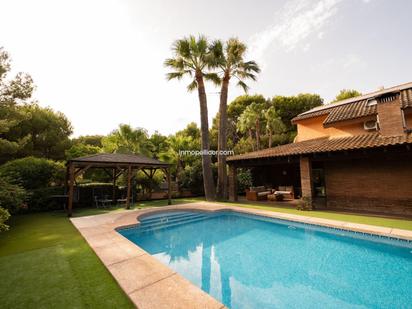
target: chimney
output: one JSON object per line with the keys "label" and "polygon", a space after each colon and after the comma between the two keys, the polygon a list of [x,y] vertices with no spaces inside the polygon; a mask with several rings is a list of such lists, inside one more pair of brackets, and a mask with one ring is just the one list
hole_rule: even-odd
{"label": "chimney", "polygon": [[389,136],[402,135],[404,132],[403,111],[401,110],[400,97],[399,93],[388,93],[380,96],[376,98],[378,103],[377,106],[379,125],[381,135],[385,136]]}

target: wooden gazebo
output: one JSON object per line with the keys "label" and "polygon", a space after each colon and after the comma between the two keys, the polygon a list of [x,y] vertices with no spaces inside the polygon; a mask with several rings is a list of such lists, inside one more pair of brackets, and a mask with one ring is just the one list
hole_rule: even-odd
{"label": "wooden gazebo", "polygon": [[100,168],[104,170],[112,176],[113,186],[113,196],[115,191],[116,181],[119,176],[126,173],[127,175],[127,189],[126,208],[130,208],[131,188],[131,182],[134,172],[141,170],[150,178],[152,178],[157,170],[163,170],[166,176],[168,185],[168,204],[171,205],[171,189],[170,166],[169,164],[155,159],[146,157],[142,155],[126,154],[111,153],[111,154],[104,153],[94,155],[76,158],[68,161],[66,167],[66,185],[68,198],[67,211],[69,218],[72,214],[73,200],[74,186],[76,178],[86,171],[90,168]]}

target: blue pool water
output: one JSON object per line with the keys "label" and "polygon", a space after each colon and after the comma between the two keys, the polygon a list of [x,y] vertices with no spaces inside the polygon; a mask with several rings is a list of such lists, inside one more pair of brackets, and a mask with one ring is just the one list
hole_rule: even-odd
{"label": "blue pool water", "polygon": [[175,212],[159,214],[144,218],[139,226],[118,231],[124,236],[230,308],[412,308],[412,244],[408,242],[296,223],[231,212],[208,214],[196,212]]}

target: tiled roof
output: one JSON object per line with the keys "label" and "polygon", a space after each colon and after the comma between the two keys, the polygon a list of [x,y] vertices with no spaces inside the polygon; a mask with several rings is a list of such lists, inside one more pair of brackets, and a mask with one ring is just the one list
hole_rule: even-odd
{"label": "tiled roof", "polygon": [[345,120],[349,120],[368,116],[377,114],[377,106],[367,106],[367,101],[368,99],[392,93],[400,93],[401,108],[412,107],[412,83],[405,84],[366,94],[358,97],[352,98],[335,103],[332,103],[316,107],[295,117],[292,121],[294,123],[297,121],[317,117],[323,115],[328,115],[324,123],[326,125]]}
{"label": "tiled roof", "polygon": [[367,100],[362,100],[349,104],[341,105],[328,111],[329,113],[323,124],[327,125],[341,121],[359,118],[377,114],[377,105],[367,106]]}
{"label": "tiled roof", "polygon": [[314,153],[319,153],[340,151],[349,150],[373,148],[395,145],[406,144],[412,144],[412,135],[388,136],[382,136],[378,133],[369,133],[371,134],[366,134],[348,137],[336,138],[331,139],[328,137],[315,139],[294,143],[288,144],[266,149],[229,157],[228,156],[227,161],[236,161],[252,159],[276,157],[289,156]]}
{"label": "tiled roof", "polygon": [[153,165],[166,166],[169,164],[164,162],[151,158],[141,155],[130,154],[108,153],[101,153],[97,154],[83,157],[75,158],[68,161],[75,162],[80,162],[103,163],[114,163],[123,164],[125,163],[132,164]]}
{"label": "tiled roof", "polygon": [[403,108],[412,107],[412,88],[408,88],[410,89],[406,89],[402,91],[401,92],[401,98],[400,96],[401,103],[401,107]]}

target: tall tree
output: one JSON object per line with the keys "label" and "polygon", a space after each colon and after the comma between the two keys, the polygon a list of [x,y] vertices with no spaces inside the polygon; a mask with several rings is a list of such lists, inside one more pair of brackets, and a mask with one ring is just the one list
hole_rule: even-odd
{"label": "tall tree", "polygon": [[255,133],[256,148],[253,149],[260,150],[260,139],[261,123],[264,119],[263,106],[257,103],[253,103],[247,107],[239,118],[238,127],[241,132],[249,132],[249,138],[253,144],[253,129]]}
{"label": "tall tree", "polygon": [[215,200],[216,196],[211,164],[211,157],[209,153],[210,148],[207,99],[205,89],[204,80],[210,80],[218,84],[220,80],[217,74],[208,71],[212,66],[212,57],[209,51],[207,38],[201,35],[199,37],[191,36],[178,40],[172,45],[173,58],[166,59],[164,64],[168,68],[174,70],[166,75],[168,80],[176,79],[180,80],[184,77],[188,76],[192,79],[191,83],[187,86],[188,91],[193,91],[197,89],[198,93],[200,108],[201,138],[201,145],[203,153],[202,158],[202,162],[203,178],[205,195],[207,200]]}
{"label": "tall tree", "polygon": [[4,161],[12,158],[25,144],[28,139],[27,137],[13,139],[8,132],[16,127],[26,118],[26,114],[20,109],[21,103],[26,103],[31,97],[34,87],[32,78],[28,74],[19,73],[12,79],[6,78],[11,68],[11,63],[9,54],[0,46],[0,161]]}
{"label": "tall tree", "polygon": [[331,103],[339,102],[340,101],[351,98],[355,97],[363,95],[362,94],[362,93],[356,90],[352,89],[341,89],[339,93]]}
{"label": "tall tree", "polygon": [[260,69],[255,61],[245,61],[244,58],[247,48],[245,44],[236,38],[231,38],[224,43],[218,40],[212,43],[211,48],[213,55],[214,65],[220,69],[221,81],[220,103],[219,110],[218,154],[218,174],[217,197],[221,199],[227,199],[228,192],[227,187],[227,179],[226,156],[223,152],[227,150],[227,122],[228,124],[227,107],[228,93],[230,81],[233,77],[237,79],[237,85],[243,89],[247,94],[248,87],[245,81],[247,79],[256,80],[256,73],[260,73]]}
{"label": "tall tree", "polygon": [[102,139],[103,149],[105,152],[116,153],[121,153],[142,154],[147,156],[151,156],[152,145],[149,140],[147,131],[142,128],[134,128],[129,125],[121,124],[117,130],[115,130],[107,136]]}
{"label": "tall tree", "polygon": [[275,108],[271,107],[264,112],[264,116],[266,121],[266,130],[268,134],[268,148],[272,147],[272,140],[273,134],[280,134],[284,132],[286,128],[285,127],[281,119],[278,115]]}

